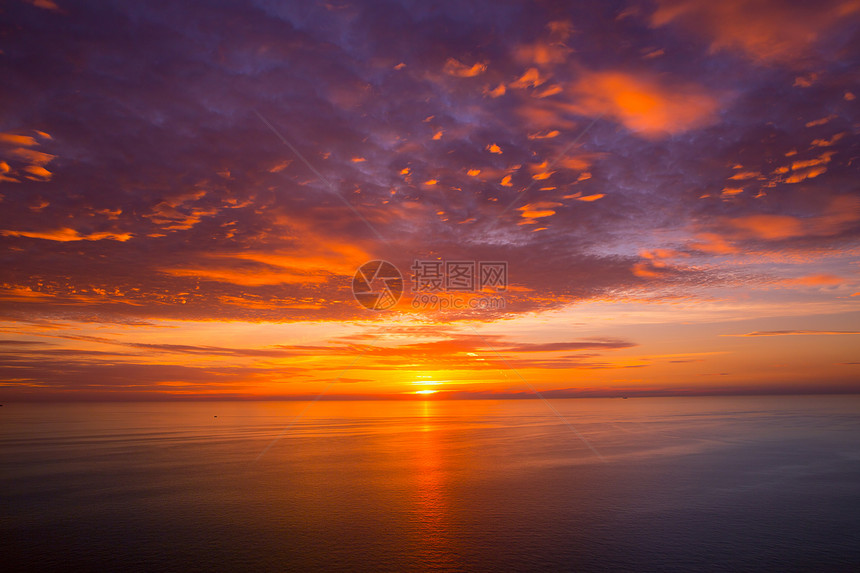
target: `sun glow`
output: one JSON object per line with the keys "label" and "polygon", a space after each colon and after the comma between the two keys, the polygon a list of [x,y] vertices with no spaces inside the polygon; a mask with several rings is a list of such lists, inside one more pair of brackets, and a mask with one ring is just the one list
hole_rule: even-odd
{"label": "sun glow", "polygon": [[423,389],[425,390],[420,390],[413,392],[416,394],[425,394],[423,395],[432,394],[438,392],[437,390],[427,389]]}

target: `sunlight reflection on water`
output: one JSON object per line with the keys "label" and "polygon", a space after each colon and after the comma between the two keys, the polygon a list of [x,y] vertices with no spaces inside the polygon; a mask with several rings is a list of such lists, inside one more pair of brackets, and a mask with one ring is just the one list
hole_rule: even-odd
{"label": "sunlight reflection on water", "polygon": [[552,403],[607,458],[604,464],[539,401],[318,402],[257,461],[253,461],[306,405],[302,403],[11,404],[0,415],[0,481],[4,494],[0,535],[6,560],[22,570],[124,569],[333,570],[566,570],[732,568],[763,569],[848,569],[860,560],[860,398],[836,397],[675,398],[558,400]]}

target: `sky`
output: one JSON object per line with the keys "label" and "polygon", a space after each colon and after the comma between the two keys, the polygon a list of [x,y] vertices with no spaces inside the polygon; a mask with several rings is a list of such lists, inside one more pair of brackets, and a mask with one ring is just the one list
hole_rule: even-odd
{"label": "sky", "polygon": [[[0,14],[0,400],[100,400],[336,398],[484,398],[855,392],[860,391],[860,33],[858,0],[788,1],[754,0],[557,1],[140,1],[9,0]],[[459,263],[504,263],[507,277],[462,288],[456,276]],[[402,275],[402,287],[377,275],[369,261],[388,261]],[[442,283],[422,282],[428,268],[442,269]]]}

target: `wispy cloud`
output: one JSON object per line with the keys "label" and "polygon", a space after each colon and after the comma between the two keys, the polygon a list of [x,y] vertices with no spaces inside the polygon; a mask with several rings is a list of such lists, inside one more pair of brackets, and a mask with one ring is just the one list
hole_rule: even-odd
{"label": "wispy cloud", "polygon": [[860,334],[860,331],[832,331],[810,330],[778,330],[774,331],[755,331],[743,334],[724,334],[720,336],[749,337],[772,336],[796,336],[800,335],[805,336],[810,335],[814,336],[821,335],[853,335]]}

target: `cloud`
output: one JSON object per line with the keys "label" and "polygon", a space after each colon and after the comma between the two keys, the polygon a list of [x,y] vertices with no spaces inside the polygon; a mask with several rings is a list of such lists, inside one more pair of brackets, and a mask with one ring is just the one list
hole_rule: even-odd
{"label": "cloud", "polygon": [[[477,335],[452,332],[433,340],[400,344],[364,344],[352,337],[348,344],[317,347],[286,345],[279,347],[282,351],[292,353],[296,356],[326,355],[331,356],[351,356],[357,353],[368,358],[365,362],[365,368],[382,369],[403,359],[429,367],[475,370],[484,368],[487,361],[496,362],[500,360],[508,361],[513,367],[580,368],[610,367],[609,364],[591,362],[590,359],[600,355],[593,353],[583,353],[552,358],[534,358],[517,356],[521,354],[567,352],[581,352],[587,350],[617,350],[638,346],[633,342],[617,339],[604,339],[539,343],[518,342],[501,335]],[[431,333],[421,330],[413,331],[433,337]],[[400,336],[411,331],[401,331]]]}
{"label": "cloud", "polygon": [[206,196],[206,190],[194,190],[175,195],[157,203],[149,213],[143,215],[165,231],[188,230],[200,223],[203,218],[217,214],[220,209],[213,205],[199,205],[200,200]]}
{"label": "cloud", "polygon": [[444,68],[445,73],[452,76],[467,78],[475,77],[484,73],[487,69],[487,64],[484,62],[475,62],[472,66],[468,66],[453,58],[449,58],[446,62]]}
{"label": "cloud", "polygon": [[699,231],[690,243],[690,247],[703,252],[717,254],[728,254],[740,252],[742,245],[758,241],[777,242],[804,239],[813,239],[837,236],[850,230],[860,219],[860,198],[849,195],[834,195],[825,204],[816,208],[817,213],[803,217],[785,214],[760,213],[721,218],[707,222],[707,231]]}
{"label": "cloud", "polygon": [[805,336],[810,335],[814,336],[821,335],[851,335],[860,334],[860,331],[830,331],[808,330],[779,330],[775,331],[755,331],[744,334],[725,334],[720,336],[743,337],[781,336],[796,336],[801,335]]}
{"label": "cloud", "polygon": [[548,217],[553,215],[556,213],[553,209],[562,205],[561,203],[545,201],[541,202],[531,203],[518,208],[518,210],[522,212],[522,217],[524,218],[524,222],[527,221],[531,222],[538,218]]}
{"label": "cloud", "polygon": [[594,194],[580,197],[576,197],[576,200],[581,201],[587,202],[591,202],[596,201],[605,197],[605,194],[599,193],[598,194]]}
{"label": "cloud", "polygon": [[[113,344],[118,344],[129,347],[154,352],[162,352],[174,354],[191,354],[207,356],[256,357],[285,357],[294,355],[295,351],[278,348],[231,348],[211,346],[186,345],[174,344],[130,343],[104,341]],[[325,350],[321,347],[315,348],[319,350]],[[302,347],[304,351],[308,347]]]}
{"label": "cloud", "polygon": [[59,12],[63,12],[60,8],[56,3],[51,0],[24,0],[26,1],[34,6],[44,9]]}
{"label": "cloud", "polygon": [[731,219],[728,223],[734,226],[739,236],[771,240],[786,239],[804,234],[805,230],[804,222],[799,218],[786,215],[748,215]]}
{"label": "cloud", "polygon": [[546,27],[548,34],[544,37],[532,43],[520,44],[513,49],[513,57],[518,63],[527,65],[532,64],[540,66],[545,66],[553,64],[564,64],[573,50],[566,44],[575,30],[572,21],[561,20],[549,22]]}
{"label": "cloud", "polygon": [[187,277],[244,286],[256,286],[290,284],[324,283],[327,277],[309,273],[295,272],[268,268],[264,265],[245,265],[244,268],[218,267],[165,268],[160,270],[165,274],[178,277]]}
{"label": "cloud", "polygon": [[97,353],[78,352],[75,360],[60,356],[29,356],[21,357],[0,355],[0,379],[10,381],[2,384],[4,397],[22,400],[43,399],[48,394],[54,399],[133,399],[188,395],[198,397],[207,395],[236,396],[246,397],[264,387],[262,383],[272,374],[265,369],[250,367],[213,367],[170,364],[154,364],[137,362],[119,363],[103,354]]}
{"label": "cloud", "polygon": [[712,2],[708,0],[658,0],[657,8],[649,19],[653,28],[677,23],[696,33],[700,33],[710,40],[710,51],[731,50],[739,51],[757,63],[768,64],[796,65],[805,61],[811,54],[817,43],[828,37],[828,33],[841,24],[852,20],[860,9],[860,4],[854,0],[826,0],[814,4],[798,2],[783,2],[779,0],[728,0],[720,2]]}
{"label": "cloud", "polygon": [[517,89],[523,89],[529,87],[537,87],[546,82],[546,78],[542,78],[540,71],[536,68],[529,68],[522,76],[515,81],[509,84],[509,87]]}
{"label": "cloud", "polygon": [[787,280],[787,284],[794,284],[806,286],[820,286],[844,284],[846,282],[843,278],[830,274],[815,274]]}
{"label": "cloud", "polygon": [[557,342],[553,343],[535,343],[517,344],[506,347],[504,350],[512,352],[548,352],[567,351],[590,350],[600,350],[630,348],[637,345],[629,341],[617,340],[597,340],[595,341]]}
{"label": "cloud", "polygon": [[[540,343],[520,342],[501,335],[469,335],[438,327],[432,330],[419,326],[395,327],[389,329],[369,329],[327,344],[294,344],[251,348],[202,345],[140,342],[99,336],[56,334],[51,336],[83,344],[96,344],[117,347],[121,350],[57,347],[51,343],[19,341],[0,341],[0,379],[5,380],[4,395],[25,399],[33,396],[33,388],[50,389],[55,397],[71,391],[78,397],[201,395],[246,397],[272,395],[271,381],[276,378],[282,384],[302,377],[306,381],[357,383],[373,382],[372,378],[352,376],[331,380],[326,373],[344,370],[344,360],[354,361],[355,356],[363,356],[360,371],[387,371],[406,360],[415,367],[430,371],[442,369],[480,372],[491,366],[506,368],[579,369],[599,370],[643,366],[595,361],[599,354],[586,351],[610,351],[634,347],[634,343],[618,339],[601,339]],[[536,358],[531,355],[547,353],[557,356]],[[430,338],[426,341],[414,342],[415,335]],[[368,339],[381,342],[372,344],[359,342]],[[558,356],[561,351],[576,353]]]}
{"label": "cloud", "polygon": [[20,182],[24,179],[46,182],[51,179],[52,173],[45,168],[56,156],[32,148],[40,145],[39,139],[51,140],[51,135],[40,131],[33,131],[37,137],[15,133],[0,133],[0,157],[6,160],[0,162],[0,182]]}
{"label": "cloud", "polygon": [[12,237],[26,237],[61,242],[111,240],[123,242],[127,241],[134,236],[130,233],[98,232],[83,234],[71,228],[60,228],[60,229],[45,231],[26,231],[0,230],[0,235]]}
{"label": "cloud", "polygon": [[583,73],[572,87],[575,99],[567,107],[572,111],[590,116],[606,115],[615,119],[631,130],[647,137],[655,137],[678,133],[705,126],[715,121],[720,107],[719,100],[712,94],[695,84],[676,80],[667,80],[651,74],[616,71],[595,71]]}

